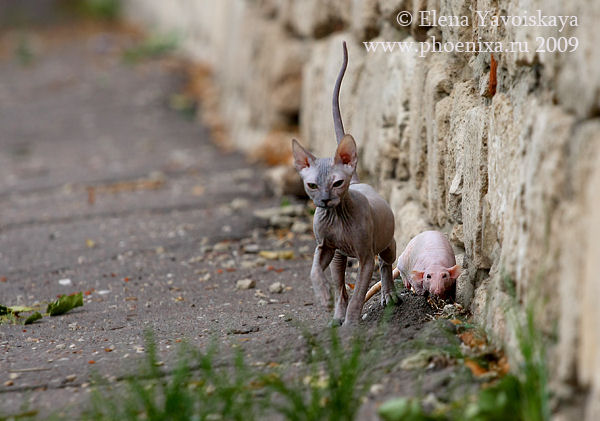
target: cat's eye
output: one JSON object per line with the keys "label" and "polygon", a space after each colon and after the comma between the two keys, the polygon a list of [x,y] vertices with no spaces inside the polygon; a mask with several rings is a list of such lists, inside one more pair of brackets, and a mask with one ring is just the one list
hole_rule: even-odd
{"label": "cat's eye", "polygon": [[343,180],[339,180],[333,183],[333,187],[336,188],[341,187],[343,184]]}
{"label": "cat's eye", "polygon": [[307,183],[307,185],[309,188],[313,190],[318,188],[318,186],[314,183]]}

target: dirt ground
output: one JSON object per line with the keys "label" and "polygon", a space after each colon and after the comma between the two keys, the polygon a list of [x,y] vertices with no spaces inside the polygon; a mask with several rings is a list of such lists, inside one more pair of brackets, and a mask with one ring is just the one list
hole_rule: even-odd
{"label": "dirt ground", "polygon": [[[262,169],[248,164],[240,154],[222,152],[214,146],[206,129],[173,106],[173,95],[180,92],[185,81],[172,59],[151,59],[128,65],[122,58],[122,48],[134,42],[125,34],[99,30],[55,40],[44,31],[30,34],[31,57],[27,64],[14,52],[15,34],[5,34],[0,69],[0,303],[6,305],[43,305],[59,295],[83,291],[85,305],[62,316],[46,317],[31,326],[0,324],[0,415],[18,412],[25,402],[42,415],[64,409],[77,412],[86,401],[90,390],[90,374],[96,373],[118,383],[144,354],[144,331],[153,330],[165,370],[169,370],[180,341],[204,348],[215,337],[224,351],[242,346],[251,362],[302,363],[307,347],[300,331],[325,332],[333,314],[315,304],[308,277],[314,243],[306,201],[291,198],[291,207],[281,208],[281,198],[271,196],[265,186]],[[419,374],[400,368],[401,360],[415,351],[408,345],[417,337],[441,346],[453,338],[443,334],[443,323],[428,323],[433,311],[424,299],[402,291],[403,303],[395,309],[386,328],[377,329],[383,316],[378,294],[366,307],[361,325],[373,337],[379,334],[382,353],[372,372],[374,386],[361,412],[361,419],[375,419],[375,407],[390,397],[433,393],[437,396],[454,393],[453,382],[461,381],[464,370],[435,363]],[[293,229],[276,229],[254,213],[265,209],[292,214]],[[287,251],[289,259],[271,259],[260,251]],[[255,280],[254,289],[236,289],[237,280]],[[269,290],[274,282],[282,283],[282,292]]]}

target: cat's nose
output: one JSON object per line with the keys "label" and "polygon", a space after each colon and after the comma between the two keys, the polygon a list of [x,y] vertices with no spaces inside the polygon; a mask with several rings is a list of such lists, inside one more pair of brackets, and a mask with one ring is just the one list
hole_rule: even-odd
{"label": "cat's nose", "polygon": [[330,199],[322,199],[323,205],[325,206],[329,205],[327,204],[332,200]]}

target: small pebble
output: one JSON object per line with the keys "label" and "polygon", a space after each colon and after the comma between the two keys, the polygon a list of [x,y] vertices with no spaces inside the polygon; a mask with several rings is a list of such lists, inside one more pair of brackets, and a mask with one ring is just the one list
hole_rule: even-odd
{"label": "small pebble", "polygon": [[219,242],[213,246],[213,250],[216,252],[221,252],[229,250],[229,243],[227,242]]}
{"label": "small pebble", "polygon": [[280,282],[273,282],[269,287],[269,292],[274,293],[282,293],[284,289],[284,285]]}
{"label": "small pebble", "polygon": [[248,254],[255,254],[259,252],[260,250],[258,245],[256,244],[249,244],[244,246],[244,252]]}
{"label": "small pebble", "polygon": [[236,288],[242,290],[250,289],[255,287],[256,283],[254,280],[250,279],[240,279],[242,280],[238,280],[236,284]]}

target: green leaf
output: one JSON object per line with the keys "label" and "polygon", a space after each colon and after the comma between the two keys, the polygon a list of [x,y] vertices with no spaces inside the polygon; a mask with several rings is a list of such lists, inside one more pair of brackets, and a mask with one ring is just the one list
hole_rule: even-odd
{"label": "green leaf", "polygon": [[31,324],[38,320],[42,318],[42,315],[38,312],[37,311],[31,315],[25,320],[24,324],[27,325]]}
{"label": "green leaf", "polygon": [[10,310],[8,307],[1,305],[0,306],[0,316],[5,315],[7,315],[12,312]]}
{"label": "green leaf", "polygon": [[35,309],[31,307],[23,306],[12,306],[8,308],[11,312],[17,315],[19,313],[23,312],[27,312],[34,311]]}
{"label": "green leaf", "polygon": [[76,293],[78,294],[67,296],[63,296],[54,302],[49,304],[46,311],[50,316],[55,316],[64,314],[76,307],[83,306],[83,296],[82,292]]}

